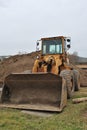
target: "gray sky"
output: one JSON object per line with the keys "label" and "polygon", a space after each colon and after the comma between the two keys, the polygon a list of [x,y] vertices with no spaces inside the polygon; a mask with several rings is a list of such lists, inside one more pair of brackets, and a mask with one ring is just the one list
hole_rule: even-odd
{"label": "gray sky", "polygon": [[36,50],[36,41],[40,39],[42,37],[57,36],[61,35],[66,36],[70,36],[72,41],[72,47],[70,50],[71,53],[75,51],[77,51],[80,56],[82,56],[87,57],[87,0],[0,0],[0,55],[12,55],[16,54],[20,52],[31,52]]}

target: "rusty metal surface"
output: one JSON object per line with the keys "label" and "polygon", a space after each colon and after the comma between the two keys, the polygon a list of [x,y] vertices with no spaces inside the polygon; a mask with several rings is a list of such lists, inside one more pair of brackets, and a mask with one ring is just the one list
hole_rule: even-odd
{"label": "rusty metal surface", "polygon": [[[38,73],[40,74],[33,73],[35,74],[31,73],[33,74],[12,74],[6,77],[4,84],[4,89],[3,87],[2,95],[1,99],[2,105],[9,107],[29,109],[40,110],[58,111],[62,110],[62,107],[60,107],[62,98],[62,78],[56,75],[49,73]],[[10,105],[4,105],[4,103],[6,104],[6,103]],[[13,104],[15,105],[12,105]],[[23,105],[24,104],[26,105]]]}
{"label": "rusty metal surface", "polygon": [[64,38],[63,39],[66,37],[62,36],[58,36],[56,37],[51,37],[41,38],[41,40],[52,40],[62,38],[60,39]]}
{"label": "rusty metal surface", "polygon": [[34,105],[28,104],[0,104],[0,108],[11,108],[23,110],[34,110],[43,111],[47,111],[60,112],[62,111],[62,108],[53,106],[46,105],[36,104],[38,105],[34,104],[36,105],[32,104]]}

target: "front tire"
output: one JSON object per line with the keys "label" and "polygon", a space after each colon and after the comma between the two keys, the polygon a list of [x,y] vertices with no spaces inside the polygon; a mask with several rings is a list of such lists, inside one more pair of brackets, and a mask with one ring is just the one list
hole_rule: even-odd
{"label": "front tire", "polygon": [[73,74],[71,70],[63,70],[62,72],[61,70],[60,76],[63,77],[66,81],[67,93],[67,97],[68,99],[71,98],[74,91],[74,79]]}

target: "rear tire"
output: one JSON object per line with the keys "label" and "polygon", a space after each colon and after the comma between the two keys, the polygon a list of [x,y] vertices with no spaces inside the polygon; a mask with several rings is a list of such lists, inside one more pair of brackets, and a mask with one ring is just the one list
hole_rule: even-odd
{"label": "rear tire", "polygon": [[64,78],[66,81],[67,93],[67,97],[68,99],[71,98],[74,91],[74,81],[73,74],[71,70],[63,70],[62,72],[61,70],[60,76]]}
{"label": "rear tire", "polygon": [[73,72],[74,78],[75,90],[76,91],[78,91],[80,88],[80,76],[79,71],[74,69]]}

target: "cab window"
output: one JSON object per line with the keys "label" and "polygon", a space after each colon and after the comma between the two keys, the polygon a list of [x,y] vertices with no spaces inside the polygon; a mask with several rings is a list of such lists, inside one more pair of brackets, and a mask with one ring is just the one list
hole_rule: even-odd
{"label": "cab window", "polygon": [[56,40],[44,40],[42,44],[42,53],[45,54],[62,54],[62,39],[58,39]]}

